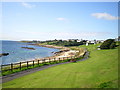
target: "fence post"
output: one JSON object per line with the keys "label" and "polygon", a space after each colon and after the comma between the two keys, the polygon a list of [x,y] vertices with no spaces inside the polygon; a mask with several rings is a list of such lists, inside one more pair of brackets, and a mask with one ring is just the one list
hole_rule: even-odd
{"label": "fence post", "polygon": [[13,64],[11,62],[11,71],[13,71]]}
{"label": "fence post", "polygon": [[38,66],[39,64],[39,59],[38,61]]}
{"label": "fence post", "polygon": [[60,62],[60,57],[59,60]]}
{"label": "fence post", "polygon": [[20,71],[21,69],[21,61],[20,63]]}
{"label": "fence post", "polygon": [[27,62],[27,70],[28,68],[28,60]]}
{"label": "fence post", "polygon": [[[1,66],[1,72],[2,72],[2,64]],[[2,74],[2,73],[1,73],[1,74]]]}
{"label": "fence post", "polygon": [[34,60],[33,62],[33,68],[34,66]]}

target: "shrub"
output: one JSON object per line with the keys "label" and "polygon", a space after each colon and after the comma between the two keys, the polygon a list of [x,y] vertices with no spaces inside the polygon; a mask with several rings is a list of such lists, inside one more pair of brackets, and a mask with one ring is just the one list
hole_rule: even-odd
{"label": "shrub", "polygon": [[110,49],[114,49],[116,47],[116,43],[114,42],[110,45]]}
{"label": "shrub", "polygon": [[111,88],[111,86],[112,82],[110,80],[109,82],[105,82],[100,84],[98,87],[101,88]]}
{"label": "shrub", "polygon": [[[100,47],[101,49],[110,49],[110,48],[114,48],[115,47],[115,42],[114,42],[114,39],[108,39],[106,41],[103,42],[103,44]],[[113,43],[113,44],[112,43]],[[112,45],[111,45],[112,44]]]}

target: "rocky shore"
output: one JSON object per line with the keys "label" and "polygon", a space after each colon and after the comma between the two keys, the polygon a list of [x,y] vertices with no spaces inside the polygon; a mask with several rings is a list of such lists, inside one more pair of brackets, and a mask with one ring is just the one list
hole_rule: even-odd
{"label": "rocky shore", "polygon": [[[69,57],[74,56],[79,52],[75,50],[71,50],[70,48],[60,46],[48,45],[34,44],[28,44],[30,45],[34,45],[42,47],[53,48],[60,49],[60,51],[56,52],[50,52],[55,54],[54,55],[49,57],[45,57],[44,59],[50,59],[54,58],[59,59],[57,58]],[[37,58],[36,60],[38,60]],[[42,59],[43,59],[43,58],[42,57]]]}
{"label": "rocky shore", "polygon": [[[55,52],[50,52],[55,54],[52,56],[47,57],[43,58],[38,58],[31,60],[27,61],[30,63],[28,64],[33,64],[32,60],[33,62],[34,60],[34,64],[37,64],[39,59],[39,63],[47,62],[56,60],[60,60],[61,58],[61,60],[70,59],[72,56],[72,58],[75,57],[79,57],[84,55],[85,51],[84,49],[79,50],[81,49],[71,50],[70,48],[58,46],[48,45],[44,45],[34,44],[30,44],[32,45],[36,45],[42,47],[40,46],[44,47],[53,48],[61,49],[59,51]],[[20,64],[23,66],[24,66],[27,64],[25,63]],[[18,65],[19,64],[16,64],[16,68]],[[26,60],[25,62],[27,62]]]}
{"label": "rocky shore", "polygon": [[35,48],[29,47],[20,47],[26,49],[35,50]]}
{"label": "rocky shore", "polygon": [[2,56],[6,56],[10,54],[8,53],[2,53],[1,52],[0,57]]}
{"label": "rocky shore", "polygon": [[69,48],[60,46],[48,45],[36,44],[28,44],[30,45],[34,45],[44,47],[52,48],[61,49],[65,49],[69,50]]}
{"label": "rocky shore", "polygon": [[[50,61],[59,60],[61,57],[61,59],[65,58],[69,58],[77,56],[77,57],[81,56],[85,53],[83,49],[82,51],[77,49],[78,50],[71,50],[70,48],[66,47],[59,46],[49,45],[33,44],[28,44],[30,45],[34,45],[42,47],[52,48],[61,49],[57,52],[50,52],[55,54],[54,55],[49,57],[41,58],[37,58],[31,61],[36,61],[33,63],[37,63],[38,60],[43,60],[43,58],[46,62],[50,60],[52,60]],[[41,62],[42,64],[42,61]],[[32,62],[31,63],[32,65]]]}

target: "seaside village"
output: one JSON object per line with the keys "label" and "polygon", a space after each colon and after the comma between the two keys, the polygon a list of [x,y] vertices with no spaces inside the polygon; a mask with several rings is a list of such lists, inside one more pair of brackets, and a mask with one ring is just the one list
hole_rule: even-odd
{"label": "seaside village", "polygon": [[[56,40],[46,40],[46,42],[55,41],[68,41],[66,42],[73,41],[79,42],[84,41],[86,43],[83,43],[87,46],[91,44],[96,44],[104,42],[106,40],[89,40],[77,39],[71,39],[65,40],[59,39],[61,40],[54,39]],[[41,41],[34,40],[32,41],[28,42],[30,43],[32,42],[37,43],[43,42],[45,41]],[[117,38],[116,39],[117,41]]]}
{"label": "seaside village", "polygon": [[[93,44],[95,44],[93,45],[100,43],[102,43],[106,40],[89,40],[77,39],[71,39],[65,40],[59,39],[61,40],[54,39],[56,40],[50,40],[42,41],[32,40],[34,41],[29,41],[29,43],[37,43],[46,42],[59,41],[63,41],[64,43],[64,41],[68,42],[72,41],[72,42],[76,41],[74,42],[79,42],[83,41],[84,43],[84,45],[89,46],[87,45]],[[117,41],[117,37],[115,40]]]}
{"label": "seaside village", "polygon": [[[29,41],[25,40],[21,42],[35,43],[39,43],[50,42],[56,41],[61,42],[83,42],[83,44],[87,46],[91,44],[95,44],[93,45],[100,43],[102,43],[106,40],[95,40],[97,39],[92,40],[78,39],[69,39],[65,40],[61,39],[56,39],[52,40],[48,40],[44,41],[35,40]],[[120,41],[120,36],[117,37],[113,39],[116,41]]]}
{"label": "seaside village", "polygon": [[[69,46],[79,46],[79,45],[86,45],[86,46],[89,46],[89,45],[94,44],[95,46],[96,44],[103,43],[105,40],[96,40],[95,38],[94,40],[84,40],[84,39],[67,39],[67,40],[62,40],[62,39],[59,39],[59,40],[55,39],[54,40],[38,41],[37,40],[33,40],[33,41],[27,41],[28,43],[36,43],[37,44],[37,43],[47,43],[48,45],[53,45],[53,44],[56,44],[56,42],[58,42],[61,43],[62,41],[63,43],[68,43],[69,42],[69,44],[71,43],[76,42],[75,44],[72,45],[69,45]],[[120,36],[118,36],[117,38],[114,38],[115,41],[120,41]],[[100,50],[100,46],[97,46],[97,49]],[[68,45],[63,44],[63,46],[68,46]],[[55,43],[53,43],[54,41]],[[60,46],[62,46],[61,44]],[[51,43],[52,42],[52,44]],[[50,43],[50,44],[49,43]],[[58,44],[59,45],[59,44]]]}

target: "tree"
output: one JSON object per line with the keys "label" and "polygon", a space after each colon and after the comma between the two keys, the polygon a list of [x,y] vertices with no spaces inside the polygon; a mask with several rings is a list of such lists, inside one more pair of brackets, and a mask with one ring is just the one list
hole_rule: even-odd
{"label": "tree", "polygon": [[116,43],[114,42],[110,45],[110,49],[114,49],[116,47]]}
{"label": "tree", "polygon": [[[115,43],[114,42],[114,39],[107,39],[107,40],[103,42],[103,44],[99,47],[102,49],[109,49],[115,47],[115,44],[114,46]],[[114,43],[114,44],[112,46],[111,44],[113,43]]]}

